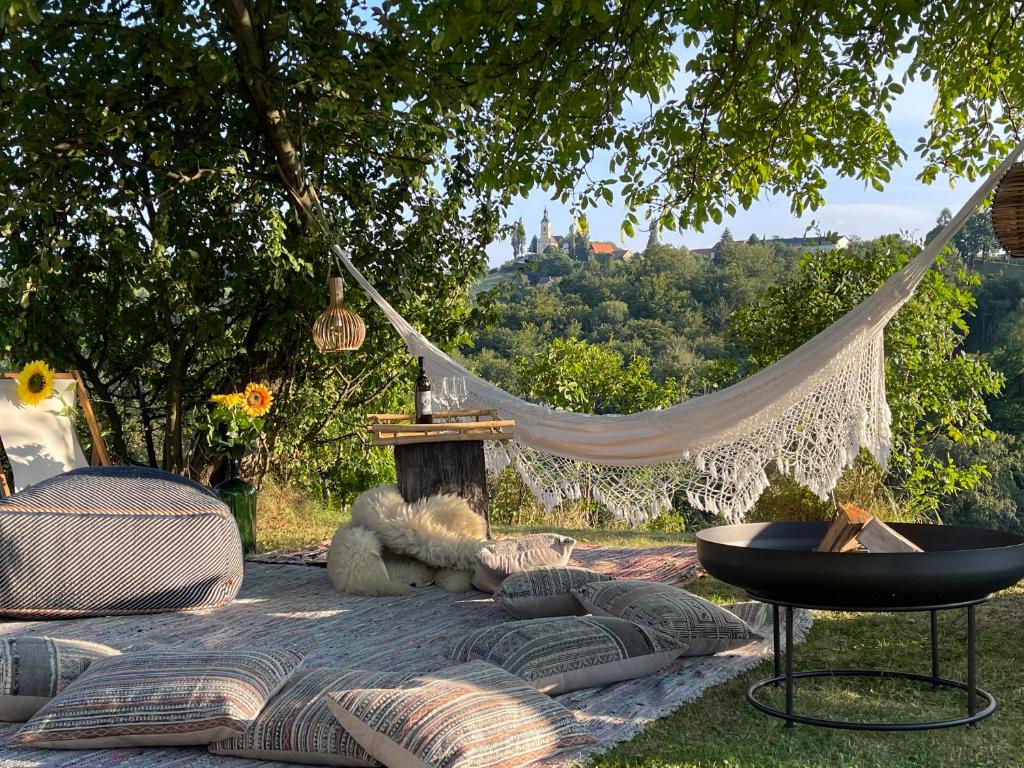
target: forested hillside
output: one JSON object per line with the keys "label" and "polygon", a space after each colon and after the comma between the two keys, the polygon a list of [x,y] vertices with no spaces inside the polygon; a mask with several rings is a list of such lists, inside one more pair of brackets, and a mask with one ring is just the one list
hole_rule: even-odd
{"label": "forested hillside", "polygon": [[[565,253],[553,249],[522,264],[500,288],[499,322],[476,334],[470,355],[481,374],[520,394],[536,397],[531,376],[523,378],[526,363],[547,348],[548,354],[568,354],[562,344],[548,349],[555,340],[577,339],[587,354],[597,354],[588,346],[595,345],[626,363],[637,359],[653,380],[685,396],[713,389],[722,383],[723,363],[739,358],[734,342],[729,338],[730,320],[738,308],[755,300],[766,288],[784,281],[796,269],[799,255],[795,249],[761,243],[737,242],[726,236],[717,246],[713,257],[697,255],[683,248],[655,244],[629,260],[571,260]],[[594,392],[590,409],[582,401],[575,410],[615,411]]]}
{"label": "forested hillside", "polygon": [[[573,259],[556,248],[500,270],[505,281],[488,280],[497,296],[497,321],[476,334],[464,357],[480,375],[523,397],[576,411],[613,413],[660,407],[725,386],[782,356],[856,305],[913,255],[917,246],[894,236],[853,243],[849,249],[805,253],[773,242],[735,241],[727,232],[709,255],[653,242],[630,259]],[[892,462],[884,473],[867,455],[843,480],[838,493],[900,517],[926,517],[1024,530],[1024,383],[1024,284],[994,274],[983,279],[952,252],[940,269],[933,272],[887,330],[887,372],[895,442]],[[781,478],[760,503],[754,517],[818,516],[829,509]]]}

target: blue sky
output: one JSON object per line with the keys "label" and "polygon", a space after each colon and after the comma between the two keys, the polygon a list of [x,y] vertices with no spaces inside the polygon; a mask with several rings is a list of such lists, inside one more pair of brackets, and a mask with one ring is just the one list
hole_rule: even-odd
{"label": "blue sky", "polygon": [[[888,121],[894,135],[908,155],[904,165],[893,172],[891,181],[881,193],[857,180],[831,176],[825,193],[826,205],[800,219],[790,214],[788,198],[766,197],[733,217],[727,217],[720,226],[712,224],[703,232],[664,232],[661,239],[669,244],[700,248],[713,246],[727,225],[737,239],[746,238],[752,233],[762,236],[801,236],[812,223],[824,231],[870,238],[886,233],[898,232],[919,239],[932,227],[942,207],[956,211],[974,191],[971,183],[961,179],[953,188],[942,175],[930,186],[915,180],[922,166],[921,159],[912,152],[922,134],[933,103],[934,93],[929,83],[907,83],[905,92],[896,100]],[[554,234],[566,234],[572,221],[567,207],[538,189],[527,197],[515,200],[508,214],[509,222],[522,217],[528,240],[537,233],[545,204],[549,210]],[[642,249],[647,242],[647,232],[639,232],[634,238],[623,238],[618,230],[625,213],[617,200],[611,205],[587,211],[591,239],[612,241],[634,250]],[[494,267],[512,257],[511,245],[506,241],[496,241],[487,248],[490,262]],[[605,165],[596,159],[594,167],[605,169]]]}

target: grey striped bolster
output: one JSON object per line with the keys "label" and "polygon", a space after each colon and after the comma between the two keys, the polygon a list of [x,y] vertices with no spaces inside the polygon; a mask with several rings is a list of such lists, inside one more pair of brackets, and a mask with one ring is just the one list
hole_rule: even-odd
{"label": "grey striped bolster", "polygon": [[81,674],[93,661],[115,655],[119,655],[119,651],[108,646],[82,641],[23,636],[0,638],[0,696],[30,696],[53,697]]}
{"label": "grey striped bolster", "polygon": [[0,722],[24,722],[50,699],[60,693],[95,661],[120,654],[117,650],[105,645],[75,640],[22,636],[0,638]]}
{"label": "grey striped bolster", "polygon": [[221,606],[235,598],[243,579],[243,561],[237,527],[227,507],[198,483],[151,468],[83,468],[49,479],[0,501],[0,615],[24,618],[152,613]]}

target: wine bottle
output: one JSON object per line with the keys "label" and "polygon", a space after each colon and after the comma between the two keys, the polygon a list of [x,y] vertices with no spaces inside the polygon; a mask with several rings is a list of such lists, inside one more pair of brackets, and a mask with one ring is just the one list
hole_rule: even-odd
{"label": "wine bottle", "polygon": [[419,356],[418,361],[419,367],[415,390],[415,423],[426,424],[432,423],[432,400],[431,387],[424,368],[424,358]]}

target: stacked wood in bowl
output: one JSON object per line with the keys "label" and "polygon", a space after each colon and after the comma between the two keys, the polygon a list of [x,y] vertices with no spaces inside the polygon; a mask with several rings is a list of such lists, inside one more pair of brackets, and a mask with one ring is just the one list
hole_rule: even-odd
{"label": "stacked wood in bowl", "polygon": [[870,513],[851,504],[846,504],[841,506],[816,551],[821,552],[846,552],[879,553],[922,552],[921,548]]}

